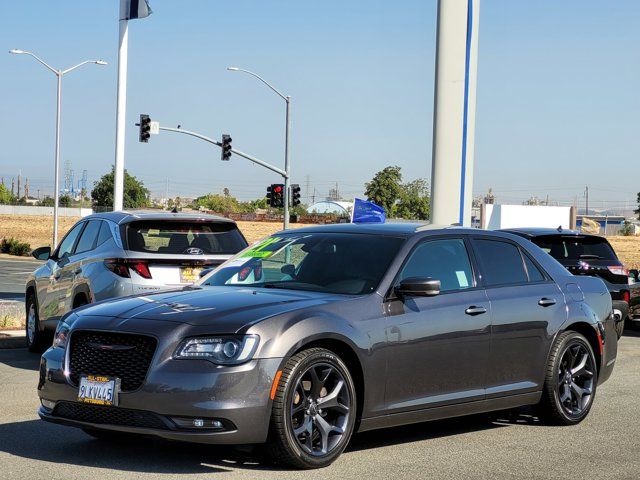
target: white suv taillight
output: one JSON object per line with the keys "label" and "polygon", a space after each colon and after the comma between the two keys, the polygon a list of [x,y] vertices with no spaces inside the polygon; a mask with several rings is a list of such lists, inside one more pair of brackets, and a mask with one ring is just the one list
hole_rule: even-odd
{"label": "white suv taillight", "polygon": [[629,270],[622,266],[607,266],[608,270],[612,273],[616,275],[630,276],[629,275]]}

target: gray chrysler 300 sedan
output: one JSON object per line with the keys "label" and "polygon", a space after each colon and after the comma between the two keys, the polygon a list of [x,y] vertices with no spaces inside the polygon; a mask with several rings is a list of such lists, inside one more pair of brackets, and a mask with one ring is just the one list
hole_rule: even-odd
{"label": "gray chrysler 300 sedan", "polygon": [[353,432],[526,405],[538,405],[539,417],[553,424],[572,425],[584,420],[592,405],[598,385],[610,377],[618,351],[610,296],[600,278],[574,276],[532,243],[511,234],[409,224],[315,226],[279,233],[240,252],[193,286],[174,291],[125,298],[83,307],[66,315],[58,326],[52,347],[42,356],[38,391],[42,404],[38,413],[44,420],[79,427],[97,438],[117,438],[120,433],[149,434],[169,439],[215,444],[266,444],[276,462],[300,468],[327,466],[344,450]]}

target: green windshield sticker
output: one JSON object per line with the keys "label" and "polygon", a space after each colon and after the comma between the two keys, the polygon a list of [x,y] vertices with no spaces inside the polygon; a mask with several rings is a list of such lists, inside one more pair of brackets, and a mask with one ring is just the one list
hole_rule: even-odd
{"label": "green windshield sticker", "polygon": [[[271,256],[279,250],[279,248],[274,249],[273,247],[275,243],[279,243],[283,240],[280,238],[274,237],[270,237],[259,243],[254,247],[244,253],[241,257],[262,258],[267,258]],[[267,248],[271,246],[273,248]]]}

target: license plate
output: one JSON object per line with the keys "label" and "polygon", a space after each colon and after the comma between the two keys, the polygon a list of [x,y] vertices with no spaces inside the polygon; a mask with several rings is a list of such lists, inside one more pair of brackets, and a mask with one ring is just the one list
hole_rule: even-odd
{"label": "license plate", "polygon": [[118,393],[120,386],[120,379],[111,377],[91,375],[81,376],[80,380],[78,396],[78,401],[91,404],[113,406],[117,405]]}
{"label": "license plate", "polygon": [[180,271],[180,279],[181,283],[193,283],[198,280],[201,272],[203,268],[182,268]]}

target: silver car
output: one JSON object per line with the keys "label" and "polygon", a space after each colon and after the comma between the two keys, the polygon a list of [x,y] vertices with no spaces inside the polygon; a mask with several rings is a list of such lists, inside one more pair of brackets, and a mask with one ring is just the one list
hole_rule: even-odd
{"label": "silver car", "polygon": [[108,212],[88,216],[79,221],[66,235],[56,250],[52,252],[50,247],[42,247],[34,250],[33,257],[47,262],[29,276],[25,290],[27,343],[30,351],[40,351],[49,344],[59,319],[69,311],[83,305],[111,298],[152,292],[193,283],[203,270],[220,264],[247,246],[247,242],[234,221],[213,215],[195,214],[132,212]]}

